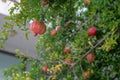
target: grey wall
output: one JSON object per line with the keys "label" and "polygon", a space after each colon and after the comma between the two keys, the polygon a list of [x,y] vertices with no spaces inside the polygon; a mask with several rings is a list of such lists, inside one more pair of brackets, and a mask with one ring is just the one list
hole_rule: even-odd
{"label": "grey wall", "polygon": [[[29,40],[26,40],[25,37],[25,32],[15,29],[17,30],[17,34],[13,37],[10,37],[5,45],[5,50],[9,51],[10,52],[15,52],[15,49],[20,49],[21,52],[27,52],[28,54],[28,56],[34,57],[38,56],[36,55],[35,44],[37,40],[37,37],[34,37],[33,33],[31,31],[31,34],[29,36]],[[5,22],[4,17],[4,15],[0,14],[0,28],[3,27],[3,23]]]}

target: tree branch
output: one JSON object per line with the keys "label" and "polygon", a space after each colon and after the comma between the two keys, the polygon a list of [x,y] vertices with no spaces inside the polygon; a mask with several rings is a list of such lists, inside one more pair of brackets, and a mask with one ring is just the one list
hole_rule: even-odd
{"label": "tree branch", "polygon": [[75,63],[71,64],[71,68],[73,68],[76,64],[84,59],[91,51],[104,41],[106,37],[103,38],[94,46],[85,53],[82,57],[78,59]]}

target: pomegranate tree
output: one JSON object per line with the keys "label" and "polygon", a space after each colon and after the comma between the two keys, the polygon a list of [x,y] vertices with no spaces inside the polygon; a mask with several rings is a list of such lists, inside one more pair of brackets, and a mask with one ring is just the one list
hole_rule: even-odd
{"label": "pomegranate tree", "polygon": [[[119,48],[120,42],[120,0],[21,0],[21,3],[15,3],[15,6],[9,10],[10,12],[10,16],[6,19],[8,19],[8,24],[7,22],[4,28],[5,28],[0,34],[0,41],[2,38],[2,41],[6,40],[9,37],[6,37],[8,29],[9,30],[14,29],[13,25],[14,26],[19,26],[18,28],[27,32],[29,32],[28,27],[26,27],[26,23],[32,21],[30,20],[36,19],[30,24],[30,28],[31,32],[33,32],[35,36],[39,35],[43,35],[37,37],[37,42],[35,47],[37,51],[36,52],[37,56],[34,57],[34,59],[29,58],[26,62],[24,58],[23,58],[21,62],[24,62],[18,65],[13,67],[9,70],[6,73],[7,76],[12,78],[12,80],[28,80],[26,79],[35,80],[120,80],[120,75],[119,77],[120,71],[120,46]],[[22,69],[26,69],[27,61],[30,63],[30,69],[28,74],[26,74]],[[18,74],[21,76],[14,75],[13,77],[12,73]],[[19,9],[19,13],[13,13],[17,11],[18,11]],[[47,24],[47,29],[46,27]],[[21,55],[20,58],[21,60]]]}

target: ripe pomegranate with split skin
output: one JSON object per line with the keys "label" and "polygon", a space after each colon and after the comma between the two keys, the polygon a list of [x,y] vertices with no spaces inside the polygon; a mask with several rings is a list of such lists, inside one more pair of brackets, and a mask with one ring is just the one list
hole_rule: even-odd
{"label": "ripe pomegranate with split skin", "polygon": [[92,26],[92,27],[88,29],[88,35],[94,37],[96,35],[97,31],[96,27]]}
{"label": "ripe pomegranate with split skin", "polygon": [[46,26],[43,21],[38,22],[40,21],[37,20],[34,20],[30,25],[30,29],[34,34],[34,36],[37,36],[39,33],[41,35],[45,33],[46,31]]}

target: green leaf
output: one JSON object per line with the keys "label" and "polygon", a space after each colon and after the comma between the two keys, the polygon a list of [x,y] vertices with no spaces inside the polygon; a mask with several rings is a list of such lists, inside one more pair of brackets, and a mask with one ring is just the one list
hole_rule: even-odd
{"label": "green leaf", "polygon": [[28,41],[29,40],[29,36],[30,32],[26,32],[25,37]]}

